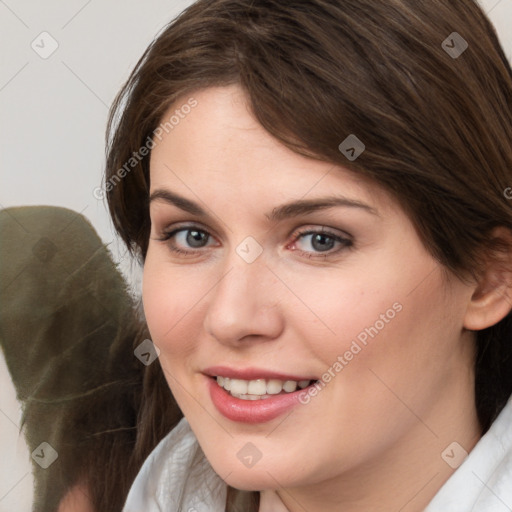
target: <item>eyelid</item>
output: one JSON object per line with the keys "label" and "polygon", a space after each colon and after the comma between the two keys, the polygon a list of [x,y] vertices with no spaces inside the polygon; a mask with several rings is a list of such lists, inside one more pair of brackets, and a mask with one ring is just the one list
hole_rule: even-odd
{"label": "eyelid", "polygon": [[[166,228],[160,230],[160,234],[156,239],[162,241],[167,241],[178,233],[183,231],[194,230],[206,233],[210,238],[216,238],[216,235],[212,234],[211,229],[204,227],[198,223],[186,223],[182,224],[178,223]],[[193,252],[197,252],[197,248],[196,250]]]}
{"label": "eyelid", "polygon": [[179,231],[188,229],[193,230],[201,231],[206,233],[211,236],[216,237],[216,235],[212,229],[208,227],[204,226],[200,223],[193,221],[185,221],[173,223],[167,226],[157,230],[161,235],[166,236],[172,233]]}
{"label": "eyelid", "polygon": [[309,225],[311,226],[301,227],[296,229],[292,231],[291,237],[295,238],[302,235],[311,234],[324,234],[328,235],[332,237],[337,237],[349,240],[354,238],[348,233],[339,229],[332,228],[320,225]]}

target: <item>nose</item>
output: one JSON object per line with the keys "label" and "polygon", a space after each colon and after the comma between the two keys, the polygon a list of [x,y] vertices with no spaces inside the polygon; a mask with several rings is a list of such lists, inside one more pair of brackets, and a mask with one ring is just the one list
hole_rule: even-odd
{"label": "nose", "polygon": [[276,277],[265,264],[261,256],[254,262],[248,263],[241,259],[238,255],[234,254],[227,271],[209,295],[210,299],[204,320],[204,327],[207,333],[223,344],[240,347],[250,341],[255,342],[270,341],[279,337],[283,330],[284,323],[281,308],[281,303],[279,295],[284,292],[280,288]]}

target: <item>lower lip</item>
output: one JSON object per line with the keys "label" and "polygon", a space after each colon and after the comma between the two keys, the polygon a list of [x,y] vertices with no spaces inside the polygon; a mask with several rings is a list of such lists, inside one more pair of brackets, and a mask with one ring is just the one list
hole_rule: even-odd
{"label": "lower lip", "polygon": [[215,379],[208,376],[210,396],[214,405],[221,414],[232,421],[255,424],[267,422],[283,414],[298,404],[300,404],[299,397],[300,393],[306,390],[302,389],[289,393],[276,395],[269,398],[256,400],[245,400],[234,397],[228,392],[217,384]]}

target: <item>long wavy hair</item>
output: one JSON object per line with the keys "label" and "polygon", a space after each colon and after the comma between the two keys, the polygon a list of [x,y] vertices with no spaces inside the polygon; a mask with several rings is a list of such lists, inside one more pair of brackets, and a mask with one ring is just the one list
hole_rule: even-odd
{"label": "long wavy hair", "polygon": [[[113,103],[108,123],[105,185],[109,210],[116,230],[134,257],[143,265],[150,232],[148,199],[149,183],[149,154],[140,157],[142,147],[155,140],[165,112],[174,104],[178,109],[195,91],[212,86],[239,84],[246,92],[254,117],[270,134],[296,153],[342,166],[367,177],[384,188],[396,199],[413,223],[427,251],[449,271],[462,279],[478,276],[488,256],[496,257],[512,248],[491,233],[497,225],[512,229],[512,205],[504,192],[512,183],[512,71],[491,23],[474,0],[288,0],[198,0],[164,28],[145,51]],[[482,434],[488,429],[512,392],[512,318],[510,313],[500,323],[476,332],[475,401]],[[141,402],[144,412],[138,419],[137,453],[141,460],[181,417],[176,405],[170,406],[169,391],[158,364],[147,367]],[[228,510],[257,511],[259,494],[229,490]],[[355,134],[367,147],[357,160],[349,161],[337,147],[350,134]]]}

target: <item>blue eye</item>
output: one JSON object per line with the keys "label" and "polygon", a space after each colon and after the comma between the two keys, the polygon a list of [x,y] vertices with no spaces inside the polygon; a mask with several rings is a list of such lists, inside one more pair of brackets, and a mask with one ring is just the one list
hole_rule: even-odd
{"label": "blue eye", "polygon": [[[312,258],[320,256],[324,258],[338,252],[344,248],[352,246],[353,244],[352,240],[340,236],[334,233],[322,229],[320,230],[311,230],[301,231],[295,234],[295,240],[294,245],[296,245],[298,241],[306,241],[309,246],[313,248],[313,251],[301,249],[298,249],[300,253],[311,254],[308,257]],[[338,245],[338,249],[333,250],[336,245]]]}
{"label": "blue eye", "polygon": [[183,229],[176,232],[176,240],[179,240],[181,237],[181,243],[186,242],[190,247],[195,248],[201,248],[207,245],[208,240],[209,236],[205,231],[194,229]]}
{"label": "blue eye", "polygon": [[177,246],[175,242],[178,241],[181,246],[187,246],[193,249],[200,249],[207,246],[208,241],[211,236],[207,231],[197,228],[197,226],[193,226],[189,227],[182,227],[169,232],[164,233],[162,237],[158,240],[169,242],[173,239],[173,243],[169,243],[170,251],[183,254],[191,254],[197,251],[183,249]]}

